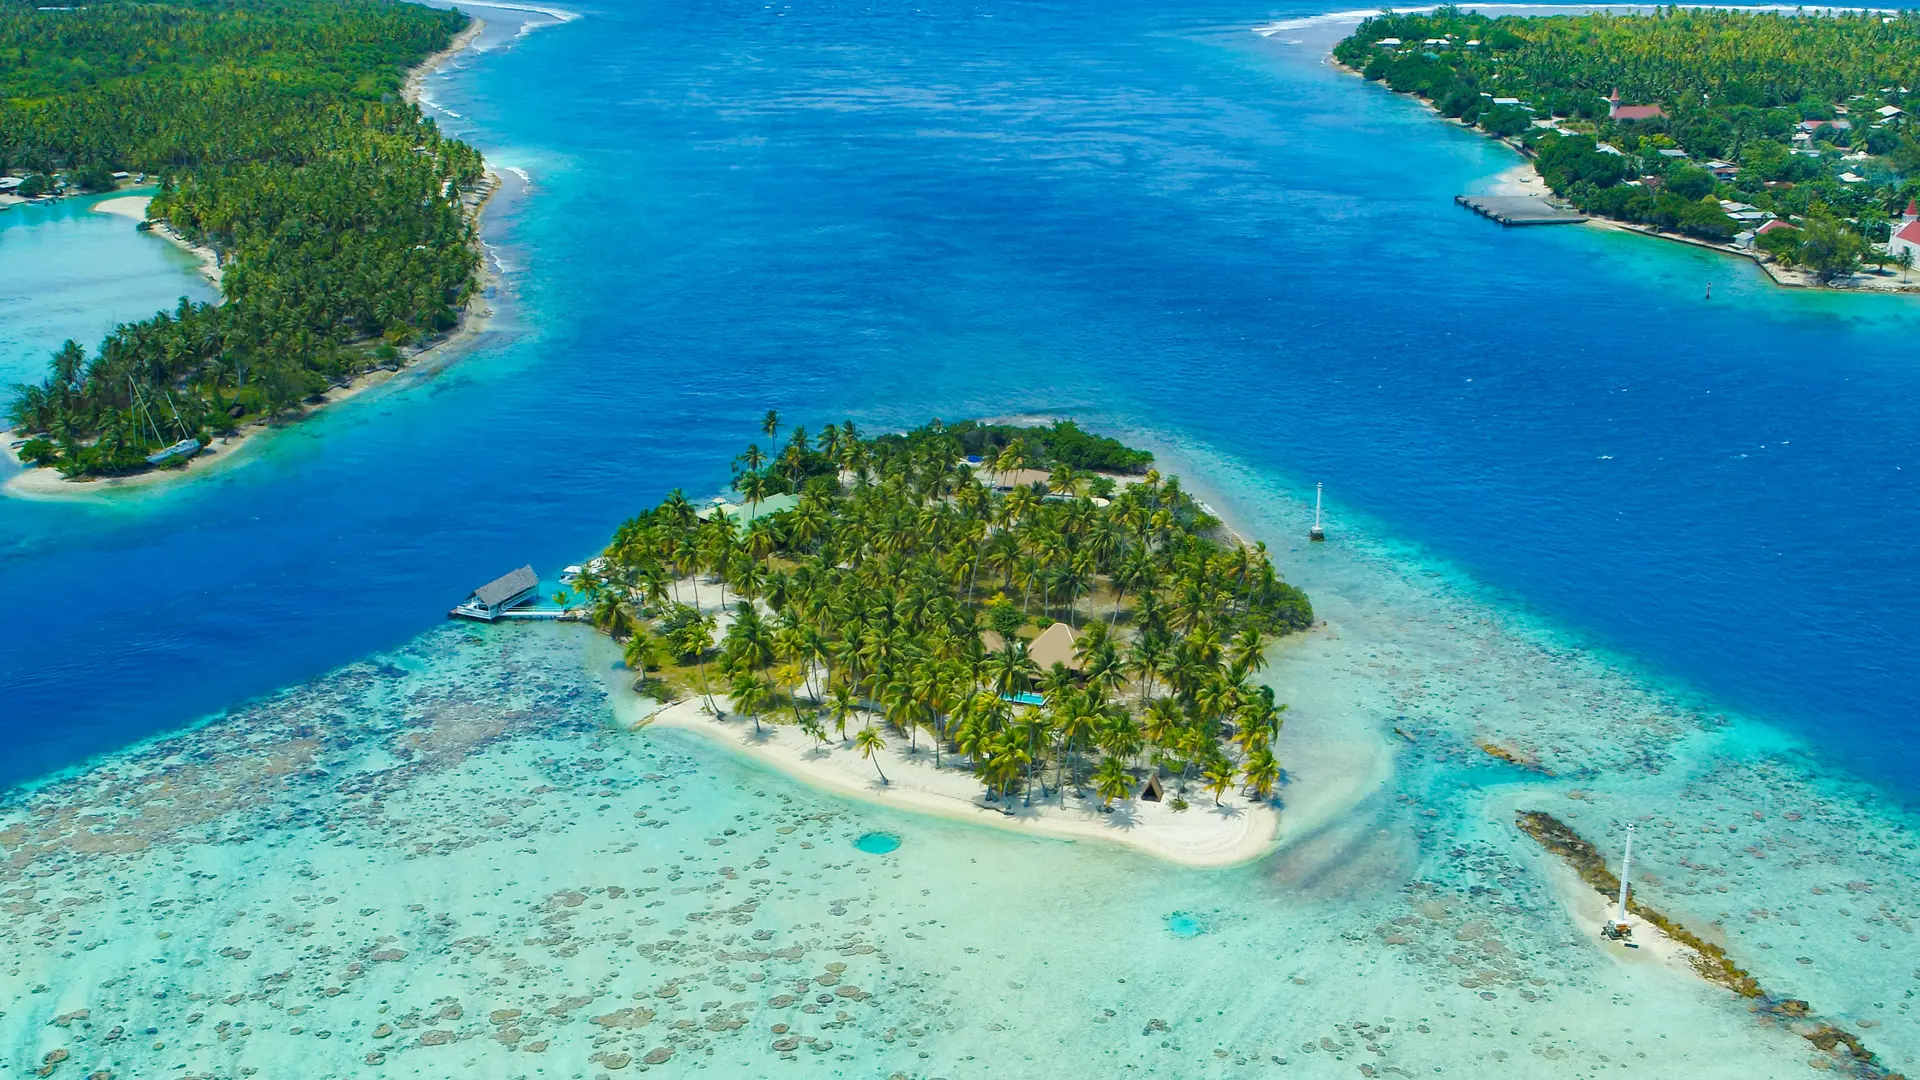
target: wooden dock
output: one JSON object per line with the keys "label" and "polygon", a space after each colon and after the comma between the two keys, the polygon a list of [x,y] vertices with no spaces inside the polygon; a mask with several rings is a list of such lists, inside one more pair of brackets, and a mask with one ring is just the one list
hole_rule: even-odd
{"label": "wooden dock", "polygon": [[1560,208],[1539,197],[1516,196],[1468,195],[1455,195],[1455,202],[1505,226],[1520,226],[1574,224],[1588,220],[1587,216],[1574,211]]}
{"label": "wooden dock", "polygon": [[489,615],[483,610],[476,610],[466,605],[449,610],[449,617],[488,623],[507,620],[586,621],[584,614],[574,609],[532,609],[524,608],[500,611]]}

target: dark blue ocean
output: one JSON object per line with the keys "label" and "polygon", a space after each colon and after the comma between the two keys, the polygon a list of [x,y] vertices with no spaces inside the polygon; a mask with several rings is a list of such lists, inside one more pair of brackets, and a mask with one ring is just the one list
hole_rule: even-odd
{"label": "dark blue ocean", "polygon": [[[1307,499],[1326,482],[1334,535],[1400,542],[1408,558],[1721,708],[1773,720],[1910,801],[1920,788],[1905,763],[1920,747],[1920,557],[1918,300],[1805,294],[1773,287],[1744,263],[1638,238],[1581,229],[1503,231],[1451,204],[1517,159],[1323,63],[1336,27],[1249,33],[1284,13],[1256,6],[922,0],[916,4],[588,4],[583,19],[501,43],[429,84],[446,126],[532,179],[496,204],[486,232],[506,268],[494,322],[474,352],[279,436],[244,464],[178,490],[78,504],[0,500],[0,591],[12,613],[0,652],[0,784],[25,781],[418,637],[473,586],[526,561],[548,574],[591,553],[617,521],[675,487],[711,493],[767,408],[809,428],[849,418],[870,429],[987,414],[1050,413],[1248,469],[1274,501]],[[142,309],[90,312],[6,333],[5,372],[22,378],[71,325],[88,334]],[[1311,589],[1314,566],[1281,561]],[[23,266],[0,235],[0,266]]]}

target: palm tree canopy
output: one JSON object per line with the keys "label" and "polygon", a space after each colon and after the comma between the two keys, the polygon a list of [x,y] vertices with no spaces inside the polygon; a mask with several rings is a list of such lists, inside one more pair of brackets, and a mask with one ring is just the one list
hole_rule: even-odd
{"label": "palm tree canopy", "polygon": [[[777,461],[750,448],[737,459],[741,491],[799,494],[794,505],[758,516],[741,532],[717,512],[702,521],[679,491],[620,525],[603,556],[603,569],[582,583],[635,627],[634,641],[660,639],[685,663],[718,662],[735,709],[760,722],[790,722],[824,733],[823,710],[843,737],[853,717],[866,714],[853,745],[876,766],[890,727],[915,746],[925,734],[939,751],[951,749],[998,797],[1057,778],[1059,788],[1091,782],[1104,801],[1130,796],[1135,766],[1201,774],[1219,793],[1244,771],[1250,789],[1269,790],[1279,777],[1268,765],[1281,711],[1269,689],[1254,683],[1272,639],[1311,624],[1307,597],[1274,572],[1265,550],[1239,544],[1172,479],[1152,474],[1131,482],[1045,456],[1054,428],[1000,442],[995,460],[1072,467],[1078,496],[1041,498],[1032,488],[997,494],[967,466],[955,424],[865,440],[850,425],[829,425],[815,441],[797,429]],[[663,601],[682,576],[703,572],[729,592],[726,632],[715,650],[711,589],[693,604]],[[1034,605],[1082,623],[1028,623],[1015,592]],[[1113,595],[1114,611],[1080,620],[1081,597]]]}

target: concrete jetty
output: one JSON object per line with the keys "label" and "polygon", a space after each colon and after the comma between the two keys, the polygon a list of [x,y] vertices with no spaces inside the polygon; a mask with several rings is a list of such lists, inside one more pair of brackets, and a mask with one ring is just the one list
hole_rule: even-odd
{"label": "concrete jetty", "polygon": [[1506,226],[1552,225],[1581,223],[1589,219],[1575,211],[1560,208],[1539,197],[1521,196],[1463,195],[1455,195],[1456,203]]}

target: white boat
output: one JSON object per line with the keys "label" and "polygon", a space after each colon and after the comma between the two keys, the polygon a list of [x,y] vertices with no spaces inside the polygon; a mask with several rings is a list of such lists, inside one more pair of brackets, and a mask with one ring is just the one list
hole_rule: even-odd
{"label": "white boat", "polygon": [[158,452],[148,455],[146,459],[150,465],[161,466],[193,458],[204,446],[199,440],[192,438],[185,438]]}

